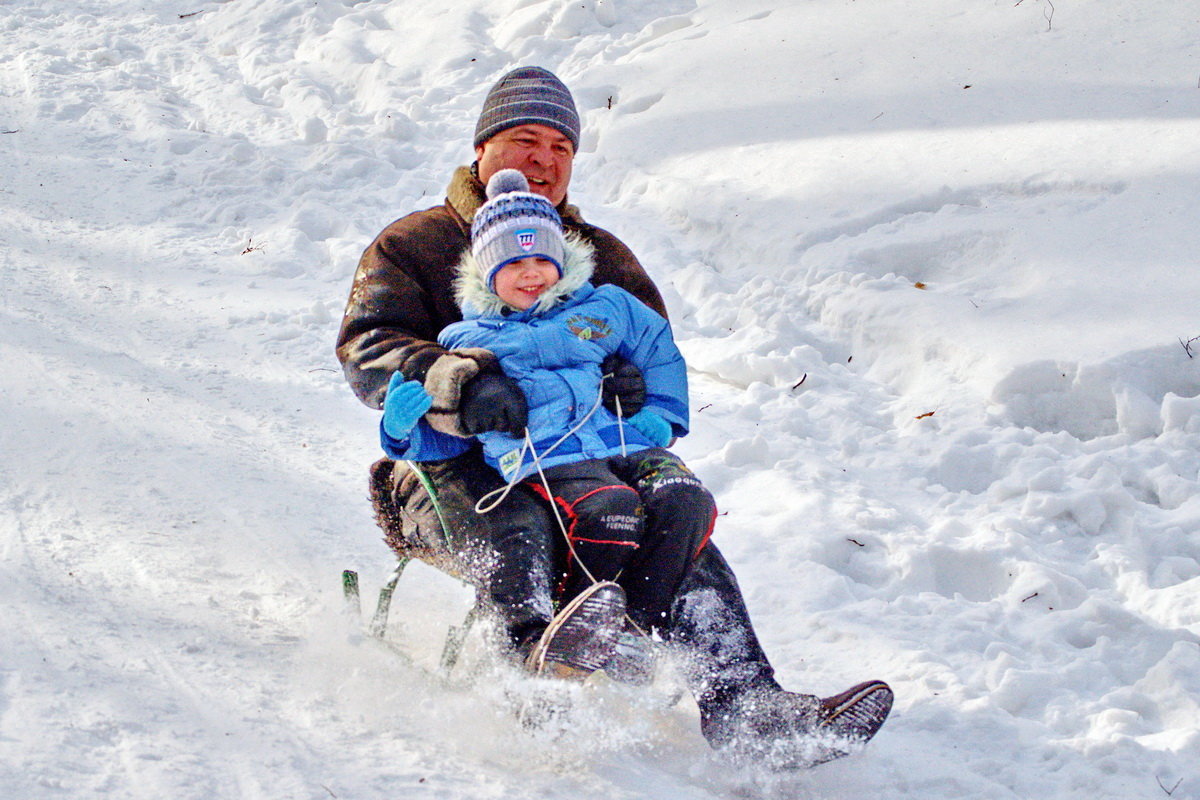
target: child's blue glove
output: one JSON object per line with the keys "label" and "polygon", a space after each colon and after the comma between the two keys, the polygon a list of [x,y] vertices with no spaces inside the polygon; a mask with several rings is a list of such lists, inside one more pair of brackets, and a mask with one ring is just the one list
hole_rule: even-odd
{"label": "child's blue glove", "polygon": [[397,440],[405,440],[419,420],[432,407],[432,399],[419,381],[406,381],[398,370],[392,375],[384,401],[383,428],[390,437]]}
{"label": "child's blue glove", "polygon": [[665,447],[672,439],[672,430],[670,424],[660,416],[647,409],[643,409],[636,414],[628,418],[626,421],[658,447]]}

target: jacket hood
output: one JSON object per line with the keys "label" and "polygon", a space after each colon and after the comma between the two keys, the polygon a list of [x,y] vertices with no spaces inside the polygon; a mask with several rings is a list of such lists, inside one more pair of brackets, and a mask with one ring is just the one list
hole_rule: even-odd
{"label": "jacket hood", "polygon": [[[576,233],[568,231],[564,237],[564,256],[561,279],[540,297],[537,303],[525,312],[535,316],[555,306],[587,284],[591,278],[595,267],[593,246]],[[456,269],[455,298],[466,317],[481,317],[501,316],[514,310],[488,287],[474,257],[468,249],[463,255]]]}

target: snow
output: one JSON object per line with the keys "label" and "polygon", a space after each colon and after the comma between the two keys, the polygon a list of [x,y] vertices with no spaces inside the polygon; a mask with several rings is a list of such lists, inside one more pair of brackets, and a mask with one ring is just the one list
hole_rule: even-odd
{"label": "snow", "polygon": [[[1200,798],[1200,317],[1198,182],[1200,170],[1199,14],[1186,2],[1048,2],[673,0],[465,0],[455,3],[258,0],[0,0],[0,603],[0,795],[25,798],[811,798]],[[526,62],[551,67],[573,88],[586,125],[571,195],[589,217],[629,242],[662,288],[692,373],[694,433],[677,448],[716,494],[723,513],[715,536],[740,577],[761,637],[787,687],[826,694],[875,676],[897,689],[895,715],[864,754],[791,778],[732,771],[708,755],[689,702],[622,720],[601,712],[555,740],[526,732],[497,705],[498,687],[447,686],[356,634],[342,616],[338,571],[353,566],[373,590],[392,566],[366,501],[366,466],[377,456],[376,415],[352,398],[331,350],[358,253],[389,220],[439,201],[452,168],[470,160],[469,136],[486,88],[508,68]],[[435,661],[443,633],[471,604],[467,589],[419,565],[400,584],[391,635],[421,664]]]}

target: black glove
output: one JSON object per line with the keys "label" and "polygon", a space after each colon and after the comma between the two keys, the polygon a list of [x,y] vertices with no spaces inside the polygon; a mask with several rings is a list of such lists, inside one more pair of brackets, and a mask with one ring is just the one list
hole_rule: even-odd
{"label": "black glove", "polygon": [[646,398],[646,386],[641,372],[636,366],[614,353],[605,358],[601,366],[603,375],[607,376],[603,383],[603,403],[614,415],[618,413],[616,398],[620,399],[620,416],[628,418],[636,414],[644,405]]}
{"label": "black glove", "polygon": [[523,436],[527,422],[528,411],[526,398],[516,381],[504,374],[489,372],[478,374],[462,387],[459,406],[459,426],[466,433],[472,435],[494,430],[516,436]]}

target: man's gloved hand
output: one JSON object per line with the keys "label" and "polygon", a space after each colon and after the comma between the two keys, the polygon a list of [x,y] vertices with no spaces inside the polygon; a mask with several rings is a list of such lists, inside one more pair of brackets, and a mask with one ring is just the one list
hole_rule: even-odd
{"label": "man's gloved hand", "polygon": [[507,375],[491,372],[485,372],[477,375],[462,387],[459,405],[459,426],[465,433],[473,435],[492,430],[520,437],[524,434],[528,415],[527,400],[518,383]]}
{"label": "man's gloved hand", "polygon": [[630,418],[640,411],[646,400],[646,386],[641,371],[634,365],[615,353],[606,357],[601,365],[602,373],[606,377],[603,383],[603,405],[614,414],[618,414],[616,399],[620,400],[619,416]]}
{"label": "man's gloved hand", "polygon": [[401,373],[397,371],[391,377],[383,408],[383,427],[387,434],[397,440],[405,440],[419,420],[431,407],[432,399],[419,381],[406,381]]}
{"label": "man's gloved hand", "polygon": [[644,409],[628,419],[628,423],[640,432],[655,445],[659,447],[665,447],[670,443],[672,436],[672,429],[670,423],[657,414],[648,409]]}

